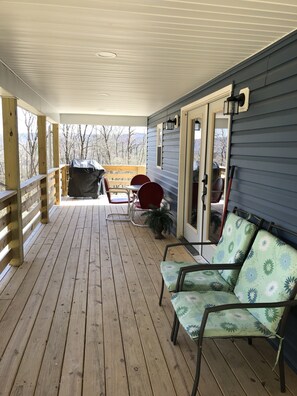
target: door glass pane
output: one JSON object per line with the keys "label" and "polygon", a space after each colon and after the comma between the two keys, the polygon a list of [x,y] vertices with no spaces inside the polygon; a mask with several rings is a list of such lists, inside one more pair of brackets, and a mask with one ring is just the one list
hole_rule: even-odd
{"label": "door glass pane", "polygon": [[193,227],[197,229],[197,221],[198,199],[198,189],[199,173],[200,157],[201,135],[201,126],[202,120],[198,118],[192,120],[191,149],[191,162],[192,166],[191,173],[189,176],[189,189],[188,200],[189,198],[188,207],[188,215],[187,220]]}
{"label": "door glass pane", "polygon": [[222,216],[224,204],[224,194],[225,178],[226,162],[228,138],[228,116],[225,116],[221,113],[215,113],[214,132],[214,138],[212,152],[212,173],[210,178],[211,192],[211,206],[209,223],[209,240],[215,244],[218,242],[220,233]]}

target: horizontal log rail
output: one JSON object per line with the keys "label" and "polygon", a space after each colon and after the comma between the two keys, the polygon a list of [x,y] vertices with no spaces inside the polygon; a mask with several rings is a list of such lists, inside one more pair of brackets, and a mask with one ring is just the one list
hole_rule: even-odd
{"label": "horizontal log rail", "polygon": [[0,243],[0,273],[5,268],[8,263],[12,260],[13,256],[13,252],[11,248],[12,236],[12,229],[13,225],[12,218],[12,213],[13,203],[17,195],[17,191],[0,191],[0,230],[1,234]]}

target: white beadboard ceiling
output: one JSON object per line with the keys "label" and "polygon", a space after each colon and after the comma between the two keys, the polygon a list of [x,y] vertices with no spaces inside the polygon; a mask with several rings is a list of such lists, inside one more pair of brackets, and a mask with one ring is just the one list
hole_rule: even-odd
{"label": "white beadboard ceiling", "polygon": [[[151,114],[191,91],[274,42],[297,28],[297,0],[153,0],[10,0],[0,2],[0,60],[35,92],[57,109],[58,113],[145,116]],[[110,51],[117,54],[116,59],[100,59],[95,54],[101,51]]]}

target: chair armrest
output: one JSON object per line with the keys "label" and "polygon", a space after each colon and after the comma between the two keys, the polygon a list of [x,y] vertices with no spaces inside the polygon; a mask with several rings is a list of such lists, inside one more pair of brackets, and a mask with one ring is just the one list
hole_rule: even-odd
{"label": "chair armrest", "polygon": [[291,307],[297,305],[297,300],[289,300],[285,301],[272,302],[250,303],[243,303],[225,304],[212,307],[208,307],[204,309],[207,311],[207,314],[214,312],[216,312],[226,310],[242,308],[244,309],[249,308],[260,308],[281,307],[285,307],[289,306]]}
{"label": "chair armrest", "polygon": [[177,285],[176,292],[181,291],[182,291],[182,287],[184,283],[185,277],[187,273],[200,271],[207,270],[230,270],[239,269],[242,267],[243,263],[229,263],[225,264],[221,263],[222,264],[202,264],[192,265],[179,268],[179,272],[176,285]]}
{"label": "chair armrest", "polygon": [[169,248],[179,246],[191,246],[198,245],[202,246],[209,245],[213,245],[213,242],[177,242],[179,243],[175,243],[166,245],[165,250],[163,256],[163,261],[166,261],[167,251],[168,253]]}

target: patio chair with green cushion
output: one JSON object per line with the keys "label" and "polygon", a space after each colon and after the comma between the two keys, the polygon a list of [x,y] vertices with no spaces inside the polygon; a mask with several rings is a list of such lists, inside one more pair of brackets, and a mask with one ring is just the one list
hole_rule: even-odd
{"label": "patio chair with green cushion", "polygon": [[[204,271],[194,272],[202,263],[190,263],[184,262],[166,261],[167,252],[169,248],[182,245],[186,246],[188,245],[192,246],[196,245],[200,246],[212,244],[212,242],[195,242],[170,244],[166,246],[162,262],[160,266],[162,277],[162,283],[159,301],[159,305],[161,305],[165,285],[170,292],[175,291],[179,280],[179,276],[181,268],[190,266],[192,270],[190,274],[187,275],[183,285],[184,290],[190,290],[205,291],[209,290],[228,291],[232,291],[236,282],[238,274],[238,269],[229,265],[243,263],[258,229],[262,223],[262,219],[254,215],[248,213],[242,210],[236,209],[236,214],[230,212],[225,223],[222,235],[216,247],[211,262]],[[226,263],[230,268],[218,271],[211,266],[215,263],[219,264]],[[238,215],[240,214],[247,217],[250,221]]]}
{"label": "patio chair with green cushion", "polygon": [[[290,308],[297,305],[295,298],[297,290],[297,250],[265,230],[259,230],[249,253],[242,266],[233,292],[223,291],[188,291],[179,291],[172,296],[172,304],[177,315],[178,321],[183,327],[187,333],[197,344],[198,348],[195,379],[192,391],[192,396],[196,395],[199,381],[203,338],[268,337],[279,339],[279,348],[278,355],[281,391],[285,392],[285,382],[283,348],[283,341],[285,333],[285,327]],[[172,334],[172,340],[175,345],[178,332],[178,325],[176,325]],[[185,272],[190,270],[184,270],[178,290],[182,290]],[[218,264],[214,265],[219,270],[222,266]],[[276,230],[281,228],[273,225],[272,228]],[[201,271],[205,270],[206,266],[202,264]],[[286,231],[292,234],[297,237],[296,233]]]}

